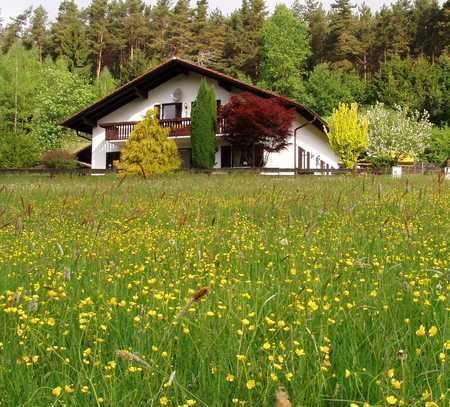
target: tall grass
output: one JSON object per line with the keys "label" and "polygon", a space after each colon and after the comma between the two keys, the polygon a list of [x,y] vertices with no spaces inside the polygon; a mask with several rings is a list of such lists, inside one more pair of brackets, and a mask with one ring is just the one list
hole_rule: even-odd
{"label": "tall grass", "polygon": [[181,175],[144,180],[128,178],[124,182],[112,177],[77,177],[7,176],[0,179],[0,406],[93,406],[194,406],[274,406],[276,390],[283,385],[294,406],[367,406],[371,405],[448,406],[450,394],[450,348],[449,189],[444,180],[432,177],[409,177],[396,180],[380,177],[286,177]]}

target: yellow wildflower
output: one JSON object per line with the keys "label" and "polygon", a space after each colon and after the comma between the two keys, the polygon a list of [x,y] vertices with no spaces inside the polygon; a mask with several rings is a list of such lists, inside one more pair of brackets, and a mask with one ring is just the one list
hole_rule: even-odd
{"label": "yellow wildflower", "polygon": [[387,397],[386,400],[389,405],[396,405],[398,401],[396,397],[392,395],[391,395]]}
{"label": "yellow wildflower", "polygon": [[256,383],[254,379],[251,379],[247,381],[246,385],[247,389],[249,389],[250,390],[255,388],[256,387]]}

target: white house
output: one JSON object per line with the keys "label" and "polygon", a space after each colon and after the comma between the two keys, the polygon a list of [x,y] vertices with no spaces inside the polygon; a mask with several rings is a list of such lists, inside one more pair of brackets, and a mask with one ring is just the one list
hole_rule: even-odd
{"label": "white house", "polygon": [[[338,168],[338,157],[330,147],[324,129],[325,123],[320,116],[302,104],[246,83],[216,71],[177,58],[173,58],[121,87],[109,95],[67,119],[61,124],[74,130],[92,135],[92,169],[105,169],[110,167],[113,161],[119,159],[121,148],[128,137],[134,125],[142,119],[149,108],[156,108],[159,112],[160,124],[171,129],[170,134],[178,146],[184,167],[191,167],[190,116],[192,104],[196,97],[202,77],[215,87],[218,105],[226,104],[231,96],[244,92],[249,92],[261,97],[267,98],[278,97],[286,107],[295,109],[296,117],[292,125],[292,133],[288,147],[279,152],[269,154],[265,166],[269,168],[298,169]],[[227,143],[225,135],[220,134],[220,127],[217,135],[216,168],[241,167],[251,165],[252,156],[257,152],[242,151],[240,147]]]}

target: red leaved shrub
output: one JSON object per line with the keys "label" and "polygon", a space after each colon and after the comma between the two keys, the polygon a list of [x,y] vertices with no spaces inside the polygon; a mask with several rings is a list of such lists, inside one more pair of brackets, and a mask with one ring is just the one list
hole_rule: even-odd
{"label": "red leaved shrub", "polygon": [[222,123],[222,132],[226,135],[225,138],[231,144],[244,146],[259,145],[263,146],[264,150],[268,152],[276,152],[282,150],[289,144],[288,139],[292,134],[291,128],[295,115],[294,110],[286,108],[279,99],[275,97],[268,99],[262,98],[249,93],[244,93],[231,97],[228,103],[222,106],[219,112],[219,118]]}

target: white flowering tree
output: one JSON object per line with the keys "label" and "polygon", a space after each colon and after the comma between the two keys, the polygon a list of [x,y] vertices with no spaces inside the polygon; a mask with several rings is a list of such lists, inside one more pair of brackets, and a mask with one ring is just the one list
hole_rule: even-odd
{"label": "white flowering tree", "polygon": [[378,158],[382,158],[393,163],[397,162],[399,158],[407,156],[416,159],[425,149],[428,144],[431,137],[432,125],[428,119],[429,116],[427,112],[409,111],[405,107],[397,106],[393,109],[388,109],[381,103],[377,103],[368,109],[366,113],[369,123],[368,146],[368,151],[371,156]]}

